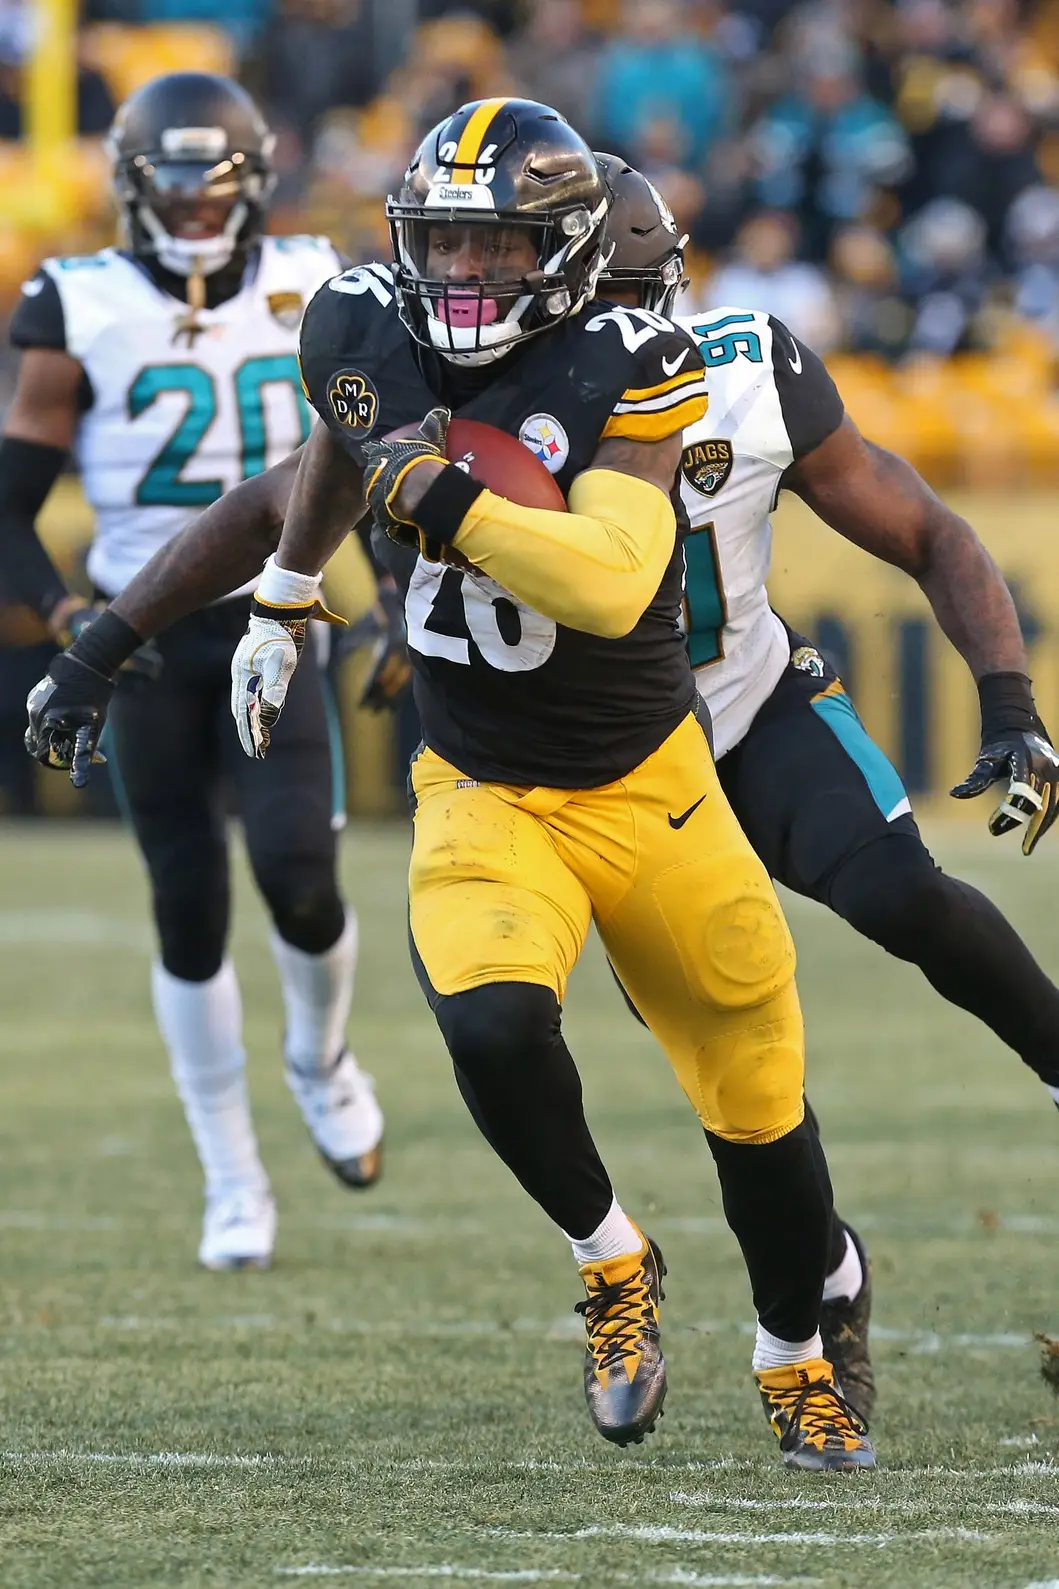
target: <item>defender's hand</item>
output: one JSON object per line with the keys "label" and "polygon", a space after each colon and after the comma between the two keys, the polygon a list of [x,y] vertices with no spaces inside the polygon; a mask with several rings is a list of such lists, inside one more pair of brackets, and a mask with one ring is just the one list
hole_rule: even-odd
{"label": "defender's hand", "polygon": [[97,749],[115,683],[63,652],[51,662],[48,673],[30,692],[27,698],[28,725],[24,741],[28,753],[43,766],[69,772],[74,788],[87,785],[92,765],[106,762]]}
{"label": "defender's hand", "polygon": [[1011,729],[992,735],[982,746],[977,761],[965,780],[950,791],[955,798],[964,799],[979,796],[995,783],[1008,779],[1006,796],[989,818],[989,830],[995,837],[1025,825],[1022,847],[1024,855],[1029,856],[1059,815],[1059,755],[1044,735],[1036,732]]}
{"label": "defender's hand", "polygon": [[345,620],[327,610],[317,597],[320,577],[281,569],[270,556],[252,603],[249,625],[234,654],[231,667],[232,683],[231,708],[242,748],[249,757],[262,759],[267,751],[271,733],[283,707],[288,687],[304,645],[307,622],[315,617],[344,627]]}
{"label": "defender's hand", "polygon": [[371,670],[361,696],[360,705],[377,712],[396,708],[406,693],[411,681],[412,672],[407,649],[407,631],[404,614],[404,603],[397,589],[391,585],[380,585],[375,615],[375,633],[372,643],[372,661]]}
{"label": "defender's hand", "polygon": [[[445,449],[451,411],[439,405],[428,412],[420,426],[417,437],[401,440],[378,439],[364,444],[365,474],[365,495],[375,523],[399,544],[409,545],[427,556],[424,540],[410,516],[414,503],[402,488],[408,477],[418,466],[428,462],[446,466]],[[432,476],[438,471],[430,468],[427,475]],[[417,487],[414,500],[421,494]],[[432,560],[438,560],[436,548]]]}

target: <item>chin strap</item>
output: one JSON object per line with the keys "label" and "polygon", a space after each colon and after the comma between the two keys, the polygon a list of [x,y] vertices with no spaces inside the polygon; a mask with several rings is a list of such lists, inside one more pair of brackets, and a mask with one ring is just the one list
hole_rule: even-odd
{"label": "chin strap", "polygon": [[196,258],[193,269],[187,277],[187,295],[188,313],[178,317],[174,332],[173,341],[175,345],[183,335],[187,338],[186,345],[190,348],[194,347],[196,337],[204,332],[205,328],[198,317],[206,305],[206,287],[205,276],[198,267],[199,262]]}

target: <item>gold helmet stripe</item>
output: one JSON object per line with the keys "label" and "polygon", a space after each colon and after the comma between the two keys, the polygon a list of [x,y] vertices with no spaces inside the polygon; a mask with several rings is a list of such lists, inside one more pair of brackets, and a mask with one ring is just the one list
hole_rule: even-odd
{"label": "gold helmet stripe", "polygon": [[483,101],[470,116],[460,137],[453,160],[452,185],[469,185],[474,181],[476,172],[472,169],[477,161],[489,127],[497,114],[508,102],[507,96]]}

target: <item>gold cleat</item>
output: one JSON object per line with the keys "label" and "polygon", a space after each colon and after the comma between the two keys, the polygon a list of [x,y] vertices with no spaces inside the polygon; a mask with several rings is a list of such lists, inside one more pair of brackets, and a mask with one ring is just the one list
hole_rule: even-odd
{"label": "gold cleat", "polygon": [[585,1394],[594,1423],[604,1438],[621,1446],[642,1441],[655,1427],[666,1393],[666,1370],[660,1344],[659,1305],[664,1296],[660,1281],[666,1272],[660,1250],[647,1237],[638,1253],[583,1266],[580,1271],[588,1294],[574,1309],[584,1317],[588,1335],[584,1371]]}
{"label": "gold cleat", "polygon": [[785,1464],[796,1468],[819,1471],[852,1471],[875,1468],[877,1462],[866,1424],[838,1391],[831,1364],[820,1358],[789,1366],[754,1371],[768,1420],[779,1441]]}

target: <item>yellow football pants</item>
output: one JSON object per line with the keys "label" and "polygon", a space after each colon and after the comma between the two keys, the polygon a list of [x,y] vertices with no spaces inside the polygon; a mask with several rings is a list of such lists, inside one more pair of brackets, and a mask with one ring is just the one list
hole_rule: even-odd
{"label": "yellow football pants", "polygon": [[794,947],[772,885],[724,798],[702,728],[691,714],[656,752],[624,778],[594,789],[521,788],[473,781],[429,750],[420,751],[411,768],[416,807],[410,878],[411,935],[435,991],[450,995],[497,981],[545,984],[561,1000],[593,918],[622,985],[673,1063],[678,1079],[708,1130],[736,1142],[767,1143],[793,1130],[803,1116],[804,1042],[794,975]]}

